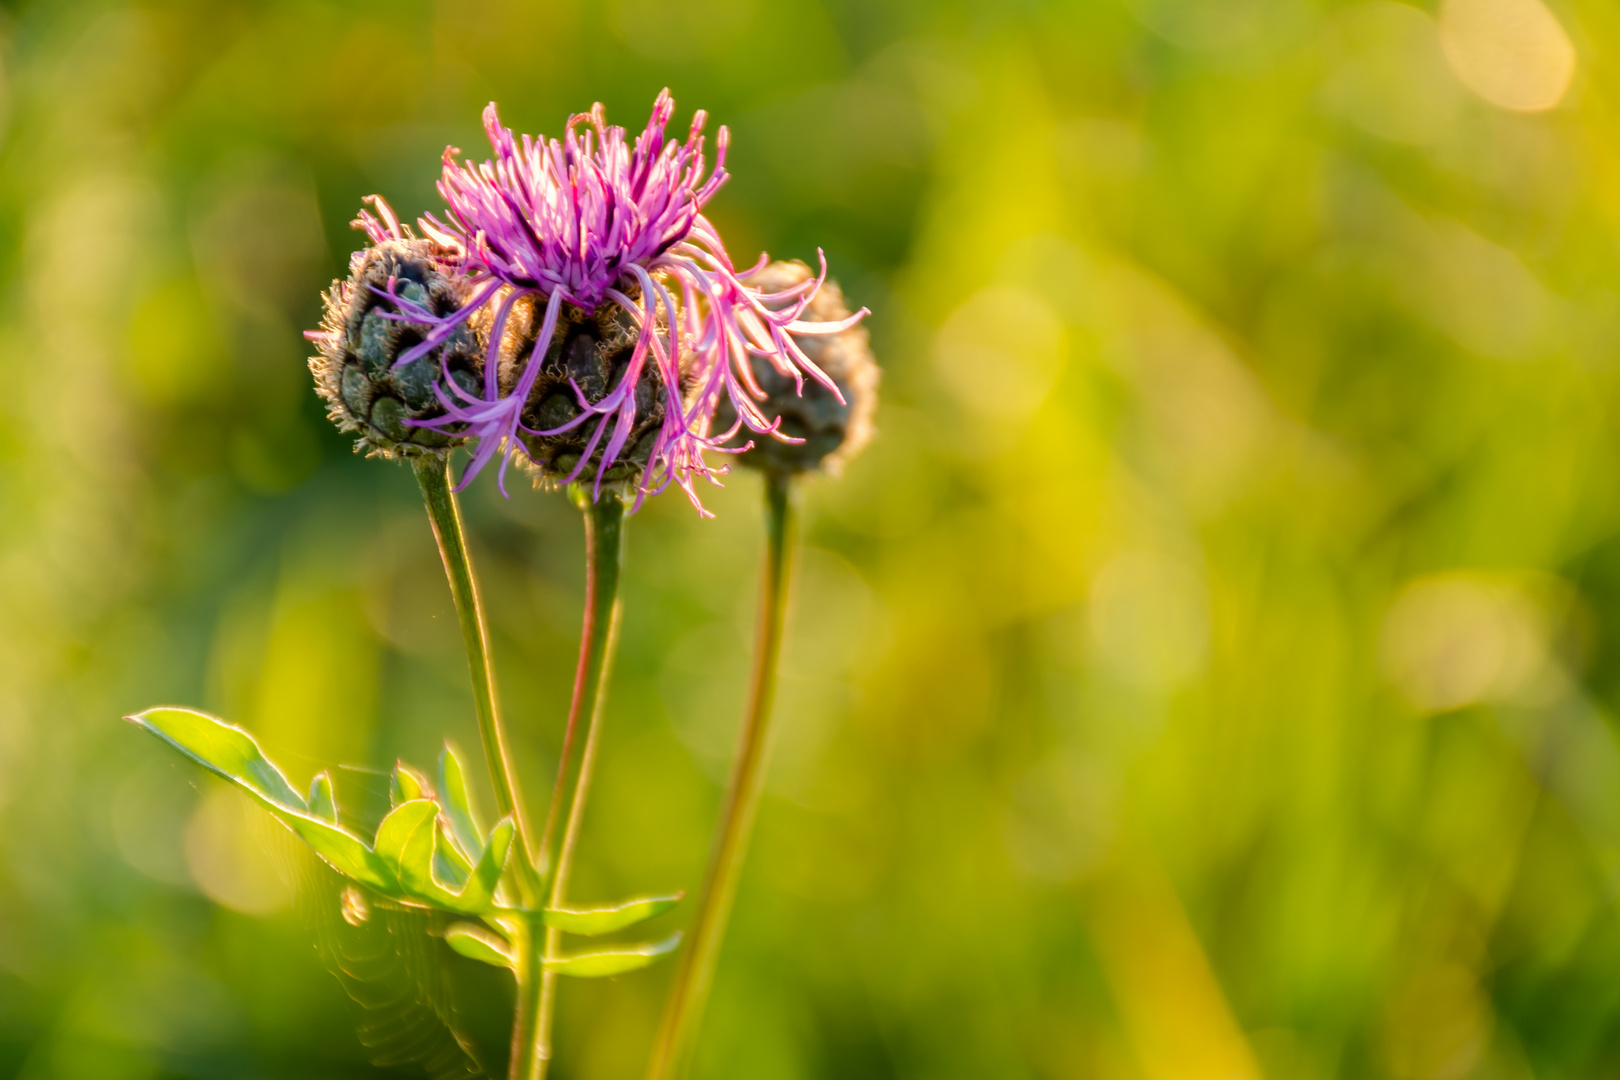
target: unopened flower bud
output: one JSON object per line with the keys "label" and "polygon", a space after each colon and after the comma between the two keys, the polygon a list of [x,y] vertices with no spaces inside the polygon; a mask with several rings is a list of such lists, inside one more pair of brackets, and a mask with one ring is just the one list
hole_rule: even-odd
{"label": "unopened flower bud", "polygon": [[[767,357],[751,355],[751,370],[765,396],[758,402],[761,413],[768,418],[781,417],[779,433],[800,441],[789,442],[741,429],[726,445],[743,446],[751,439],[754,447],[738,456],[739,463],[768,472],[797,473],[820,469],[834,474],[871,439],[880,373],[872,355],[866,326],[858,324],[832,335],[793,335],[798,346],[837,386],[845,401],[841,402],[827,386],[809,375],[803,378],[802,393],[791,375],[781,373]],[[746,280],[761,292],[780,292],[816,276],[803,262],[778,260]],[[851,315],[837,284],[826,280],[799,318],[805,322],[837,322]],[[721,398],[715,413],[712,429],[723,433],[736,423],[736,413],[728,399]]]}
{"label": "unopened flower bud", "polygon": [[463,441],[454,431],[417,425],[446,415],[440,394],[456,398],[456,388],[446,385],[446,376],[469,395],[481,391],[483,352],[474,323],[459,324],[443,343],[402,365],[398,360],[427,336],[428,326],[401,318],[402,308],[390,296],[441,319],[459,311],[473,296],[467,281],[446,262],[446,253],[430,240],[408,238],[387,240],[353,255],[349,279],[335,282],[325,297],[325,310],[321,330],[306,335],[321,351],[309,362],[319,393],[329,406],[328,415],[341,430],[358,432],[357,449],[384,456],[444,452]]}
{"label": "unopened flower bud", "polygon": [[[554,332],[540,360],[541,366],[521,410],[519,436],[531,471],[541,485],[576,481],[595,483],[605,450],[617,439],[616,420],[625,413],[607,406],[595,413],[584,406],[599,406],[624,386],[640,334],[637,316],[610,298],[589,312],[564,301],[561,306]],[[634,419],[601,479],[604,484],[638,483],[655,455],[665,423],[669,396],[653,351],[647,349],[632,391],[635,400]],[[512,393],[525,370],[535,359],[546,306],[546,298],[534,294],[516,299],[503,334],[501,369],[502,393]],[[662,339],[667,327],[660,307],[656,332]]]}

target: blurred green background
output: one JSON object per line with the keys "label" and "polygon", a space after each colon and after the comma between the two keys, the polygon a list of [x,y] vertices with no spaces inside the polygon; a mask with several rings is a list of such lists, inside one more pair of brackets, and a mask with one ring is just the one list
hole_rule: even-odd
{"label": "blurred green background", "polygon": [[[707,1078],[1544,1079],[1620,1076],[1620,469],[1616,433],[1620,204],[1620,10],[1607,0],[1206,0],[406,2],[37,2],[4,5],[0,274],[0,872],[0,1076],[42,1080],[409,1076],[368,1065],[348,997],[322,967],[240,799],[116,718],[156,702],[197,704],[253,727],[298,783],[334,764],[348,798],[378,801],[395,756],[429,766],[442,733],[476,747],[467,680],[447,593],[409,471],[356,457],[324,420],[303,364],[322,289],[358,242],[346,222],[373,191],[410,216],[442,206],[432,187],[445,143],[483,157],[478,111],[492,97],[517,130],[552,133],[595,100],[636,131],[660,87],[732,128],[732,180],[709,208],[736,258],[827,256],[868,321],[885,376],[880,438],[841,480],[809,483],[773,775],[704,1037]],[[742,699],[760,535],[759,478],[736,474],[702,520],[674,493],[631,521],[622,649],[578,880],[582,899],[697,883]],[[500,679],[532,800],[552,768],[582,602],[581,524],[564,497],[481,482],[466,499],[494,622]],[[638,1077],[669,967],[564,989],[558,1077]],[[486,984],[470,1022],[498,1035],[506,1019]]]}

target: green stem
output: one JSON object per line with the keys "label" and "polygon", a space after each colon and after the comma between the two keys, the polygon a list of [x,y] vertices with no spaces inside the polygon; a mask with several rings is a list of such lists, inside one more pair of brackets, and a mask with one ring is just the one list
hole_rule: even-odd
{"label": "green stem", "polygon": [[542,893],[541,884],[530,855],[529,830],[523,799],[504,736],[489,651],[487,625],[466,540],[458,502],[451,487],[448,456],[424,455],[411,458],[443,561],[464,639],[474,694],[475,711],[500,817],[512,816],[516,832],[515,864],[518,889],[525,908],[534,906]]}
{"label": "green stem", "polygon": [[508,1074],[509,1080],[532,1080],[544,1076],[545,1062],[539,1055],[541,1025],[543,1012],[541,999],[544,975],[541,957],[534,944],[542,935],[539,921],[529,914],[512,923],[511,943],[517,960],[515,972],[517,990]]}
{"label": "green stem", "polygon": [[[607,493],[597,502],[584,504],[587,560],[585,613],[574,689],[560,757],[558,775],[541,840],[539,863],[549,888],[548,907],[562,906],[582,823],[597,752],[620,615],[618,589],[622,557],[623,502],[616,493]],[[538,923],[529,945],[531,966],[539,972],[538,1012],[532,1043],[532,1071],[522,1074],[524,1080],[542,1080],[552,1055],[551,1030],[556,998],[556,975],[543,967],[545,958],[556,955],[561,933],[547,928],[542,936]],[[580,718],[588,716],[588,729],[577,767],[572,764]],[[553,862],[551,854],[565,804],[567,808],[561,848]]]}
{"label": "green stem", "polygon": [[[504,737],[489,650],[487,625],[465,536],[459,505],[451,486],[448,457],[425,454],[411,459],[444,564],[463,635],[474,692],[475,711],[500,817],[512,816],[516,833],[512,860],[521,907],[531,910],[539,905],[544,886],[531,855],[530,829],[521,792]],[[519,955],[510,1075],[515,1080],[527,1080],[534,1075],[532,1058],[541,1010],[541,967],[530,943],[540,937],[533,922],[519,922],[513,939]]]}
{"label": "green stem", "polygon": [[663,1013],[647,1075],[648,1080],[672,1080],[688,1070],[761,797],[768,759],[771,712],[782,636],[784,603],[788,582],[788,547],[792,526],[789,476],[768,472],[765,482],[767,546],[759,603],[753,673],[740,740],[697,909]]}

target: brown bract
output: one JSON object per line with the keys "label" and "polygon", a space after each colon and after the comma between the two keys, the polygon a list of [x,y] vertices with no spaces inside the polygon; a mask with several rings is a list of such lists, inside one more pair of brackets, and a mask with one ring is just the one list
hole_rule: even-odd
{"label": "brown bract", "polygon": [[448,253],[427,239],[389,240],[356,255],[350,278],[334,282],[324,298],[323,335],[314,338],[320,353],[309,361],[318,392],[328,405],[328,416],[342,431],[359,433],[355,449],[378,456],[393,457],[446,452],[464,441],[453,433],[406,423],[441,418],[445,412],[434,386],[444,386],[444,371],[466,392],[481,393],[483,351],[476,325],[463,325],[440,347],[406,364],[395,366],[400,355],[424,339],[423,326],[384,317],[395,310],[393,303],[373,289],[386,291],[392,278],[397,295],[442,317],[454,313],[471,298],[465,280],[445,262]]}

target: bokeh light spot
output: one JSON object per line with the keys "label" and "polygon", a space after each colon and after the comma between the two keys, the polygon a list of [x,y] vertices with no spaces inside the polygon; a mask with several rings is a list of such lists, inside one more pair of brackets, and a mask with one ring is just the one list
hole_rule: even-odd
{"label": "bokeh light spot", "polygon": [[1532,112],[1555,107],[1565,96],[1576,70],[1576,51],[1567,33],[1552,12],[1538,0],[1444,0],[1439,13],[1440,39],[1445,55],[1464,84],[1489,103],[1505,109]]}
{"label": "bokeh light spot", "polygon": [[270,858],[254,834],[257,824],[250,815],[263,813],[234,788],[212,784],[199,801],[185,832],[186,861],[195,882],[204,893],[219,904],[246,914],[265,915],[284,909],[291,900],[289,891],[275,870]]}
{"label": "bokeh light spot", "polygon": [[1033,414],[1048,398],[1065,363],[1065,337],[1063,324],[1043,298],[1024,290],[1008,286],[993,286],[974,295],[947,319],[936,340],[936,359],[945,384],[966,410],[994,419],[1017,420]]}
{"label": "bokeh light spot", "polygon": [[1506,697],[1526,686],[1545,664],[1545,633],[1540,615],[1527,596],[1511,587],[1469,574],[1442,574],[1412,582],[1395,601],[1387,618],[1383,644],[1383,660],[1386,673],[1412,704],[1423,711],[1438,712]]}
{"label": "bokeh light spot", "polygon": [[341,914],[345,922],[352,926],[361,926],[369,920],[371,912],[370,906],[364,894],[356,887],[351,885],[343,890],[340,898]]}
{"label": "bokeh light spot", "polygon": [[1094,640],[1106,664],[1129,682],[1151,689],[1170,688],[1191,676],[1202,666],[1207,653],[1209,634],[1208,602],[1203,582],[1193,570],[1177,560],[1154,552],[1141,551],[1122,554],[1104,566],[1092,583],[1088,618]]}

